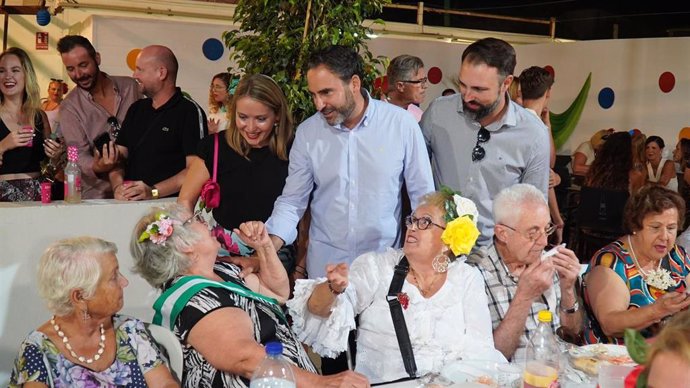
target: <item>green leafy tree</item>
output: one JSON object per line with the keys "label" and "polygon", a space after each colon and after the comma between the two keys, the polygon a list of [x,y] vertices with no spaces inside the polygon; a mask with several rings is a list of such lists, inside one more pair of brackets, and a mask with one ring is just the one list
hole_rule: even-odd
{"label": "green leafy tree", "polygon": [[[234,21],[240,25],[238,30],[224,32],[223,37],[225,44],[231,51],[230,59],[236,61],[241,71],[247,74],[262,73],[271,76],[282,88],[291,107],[295,123],[300,123],[315,112],[308,90],[305,74],[308,58],[314,52],[335,44],[356,48],[363,58],[365,66],[364,87],[370,89],[376,79],[387,64],[387,57],[374,57],[367,47],[368,34],[372,32],[369,26],[363,26],[364,20],[379,14],[390,0],[239,0],[235,12]],[[383,20],[377,19],[373,22],[383,24]]]}

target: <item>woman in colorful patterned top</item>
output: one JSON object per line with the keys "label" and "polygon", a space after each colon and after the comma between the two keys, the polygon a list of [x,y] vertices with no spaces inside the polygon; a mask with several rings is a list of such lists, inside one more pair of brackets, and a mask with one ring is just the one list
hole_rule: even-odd
{"label": "woman in colorful patterned top", "polygon": [[258,273],[240,277],[241,268],[234,264],[216,261],[219,243],[211,234],[198,213],[193,215],[179,204],[163,209],[157,207],[139,221],[132,236],[131,249],[136,271],[154,287],[163,291],[154,304],[154,323],[170,328],[182,343],[184,364],[182,382],[184,387],[249,387],[249,379],[266,354],[262,344],[277,341],[283,343],[283,357],[291,363],[298,387],[368,387],[368,381],[362,376],[350,371],[330,376],[318,376],[305,350],[292,331],[280,306],[290,294],[287,274],[279,259],[262,222],[254,221],[242,223],[234,232],[256,251],[260,269]]}
{"label": "woman in colorful patterned top", "polygon": [[686,292],[690,275],[690,258],[683,248],[675,244],[679,226],[683,224],[685,211],[684,200],[675,192],[659,186],[652,186],[641,189],[626,202],[623,219],[623,227],[629,233],[596,252],[584,277],[583,291],[585,304],[590,319],[585,328],[585,340],[589,343],[623,343],[623,331],[627,328],[640,329],[647,338],[654,335],[658,328],[658,324],[668,317],[690,306],[690,298]]}
{"label": "woman in colorful patterned top", "polygon": [[79,237],[55,242],[45,251],[39,263],[38,286],[40,295],[46,300],[48,307],[54,314],[51,319],[29,334],[22,344],[12,372],[10,387],[135,387],[179,387],[164,362],[159,351],[142,322],[133,318],[116,314],[123,307],[123,289],[129,282],[120,274],[115,244],[91,237]]}

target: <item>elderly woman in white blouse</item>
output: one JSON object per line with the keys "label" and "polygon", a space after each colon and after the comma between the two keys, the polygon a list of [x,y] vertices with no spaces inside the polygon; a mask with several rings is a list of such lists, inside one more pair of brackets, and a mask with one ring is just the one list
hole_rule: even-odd
{"label": "elderly woman in white blouse", "polygon": [[[446,364],[462,359],[505,361],[504,357],[494,348],[491,321],[482,278],[479,271],[454,257],[468,254],[479,235],[476,225],[477,213],[475,204],[447,189],[425,195],[413,214],[406,219],[407,231],[403,249],[364,254],[356,259],[348,269],[346,264],[327,265],[327,277],[315,280],[298,280],[295,289],[294,298],[287,303],[295,323],[293,327],[300,340],[312,346],[315,351],[325,357],[334,357],[346,349],[348,332],[355,328],[354,316],[359,315],[356,362],[355,370],[367,376],[372,383],[390,381],[413,375],[420,376],[430,372],[439,372]],[[393,322],[396,315],[397,327]]]}

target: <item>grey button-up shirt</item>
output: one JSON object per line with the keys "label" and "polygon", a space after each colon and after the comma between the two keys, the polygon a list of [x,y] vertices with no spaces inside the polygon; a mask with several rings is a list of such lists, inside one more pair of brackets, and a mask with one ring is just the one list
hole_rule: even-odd
{"label": "grey button-up shirt", "polygon": [[467,116],[463,110],[461,94],[437,98],[425,112],[420,123],[425,140],[430,153],[436,187],[443,185],[461,191],[463,195],[476,203],[479,214],[478,224],[481,234],[477,243],[485,247],[492,241],[494,224],[492,214],[493,198],[504,188],[517,183],[526,183],[534,185],[547,196],[549,171],[550,146],[548,132],[545,125],[533,114],[508,99],[508,109],[500,119],[486,126],[491,139],[481,144],[486,153],[482,160],[472,161],[472,151],[477,141],[477,134],[481,124]]}

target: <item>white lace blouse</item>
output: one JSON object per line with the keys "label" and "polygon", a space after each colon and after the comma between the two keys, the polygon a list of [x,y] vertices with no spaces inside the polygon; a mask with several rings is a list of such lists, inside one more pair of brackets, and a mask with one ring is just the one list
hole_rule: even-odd
{"label": "white lace blouse", "polygon": [[[344,293],[336,298],[329,318],[324,318],[308,313],[307,302],[315,286],[326,279],[296,281],[294,298],[286,303],[293,318],[293,328],[299,340],[311,346],[316,353],[327,357],[333,357],[346,350],[348,333],[354,326],[354,316],[360,314],[357,340],[356,371],[366,375],[372,383],[391,381],[408,376],[404,367],[386,298],[395,266],[404,254],[399,250],[389,249],[380,253],[368,253],[356,258],[349,270],[349,285]],[[409,296],[409,306],[403,311],[420,377],[429,372],[439,372],[446,363],[461,359],[490,360],[505,362],[503,355],[494,348],[491,322],[483,280],[478,270],[462,262],[456,261],[449,266],[447,279],[439,291],[426,300],[415,286],[405,281],[401,290]]]}

